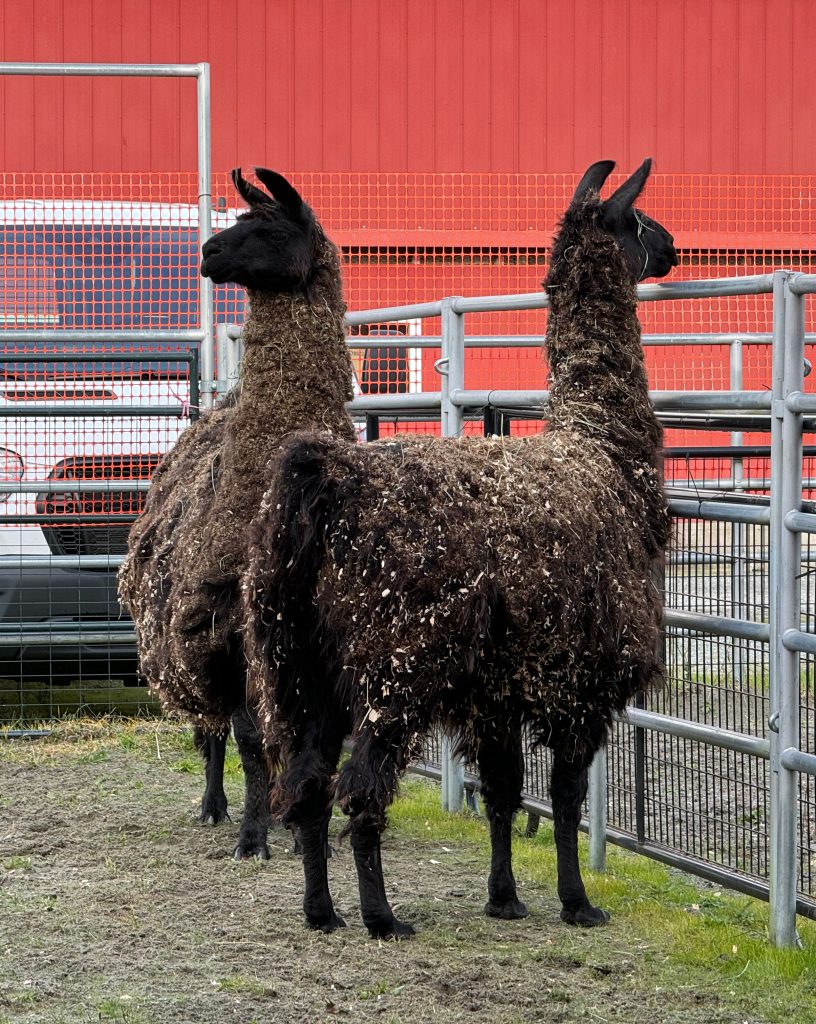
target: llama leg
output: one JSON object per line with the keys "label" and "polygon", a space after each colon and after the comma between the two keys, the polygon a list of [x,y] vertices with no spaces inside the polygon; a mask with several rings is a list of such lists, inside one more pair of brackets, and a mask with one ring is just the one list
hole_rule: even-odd
{"label": "llama leg", "polygon": [[277,812],[284,824],[294,827],[300,840],[305,882],[303,906],[307,927],[329,933],[346,924],[335,911],[328,884],[328,826],[331,815],[332,793],[332,778],[342,746],[342,736],[327,739],[321,736],[319,726],[313,725],[299,743],[287,767],[276,780],[273,798],[273,809]]}
{"label": "llama leg", "polygon": [[204,824],[215,825],[230,817],[227,811],[227,800],[223,784],[225,752],[228,737],[226,732],[220,735],[206,734],[198,727],[194,727],[194,742],[204,762],[205,770],[205,788],[199,821]]}
{"label": "llama leg", "polygon": [[372,937],[387,939],[401,939],[415,934],[411,925],[396,918],[387,900],[382,869],[381,848],[381,834],[385,826],[387,807],[393,797],[396,787],[396,769],[393,746],[377,742],[363,732],[357,739],[352,755],[341,771],[337,786],[337,798],[341,808],[350,816],[349,829],[357,873],[363,921]]}
{"label": "llama leg", "polygon": [[328,824],[332,813],[328,809],[320,817],[301,822],[299,829],[305,880],[305,888],[303,906],[307,927],[324,932],[328,934],[345,925],[345,921],[338,915],[334,909],[328,883],[327,861],[329,856],[328,835]]}
{"label": "llama leg", "polygon": [[590,927],[606,923],[610,915],[602,909],[595,907],[589,902],[580,872],[578,857],[578,826],[580,821],[581,807],[587,791],[587,768],[569,761],[559,755],[554,755],[550,789],[553,809],[555,838],[557,854],[558,894],[562,904],[561,919],[567,923]]}
{"label": "llama leg", "polygon": [[491,844],[491,866],[488,884],[489,899],[485,907],[486,915],[505,919],[518,919],[528,916],[527,906],[518,899],[512,867],[511,841],[513,816],[520,804],[524,770],[520,735],[516,729],[507,733],[482,737],[479,742],[477,757],[482,786],[482,793],[490,826]]}
{"label": "llama leg", "polygon": [[268,771],[264,756],[261,736],[255,719],[245,705],[240,705],[232,717],[233,731],[241,759],[245,778],[245,803],[238,841],[233,856],[238,860],[255,857],[262,860],[269,859],[267,839],[270,820]]}

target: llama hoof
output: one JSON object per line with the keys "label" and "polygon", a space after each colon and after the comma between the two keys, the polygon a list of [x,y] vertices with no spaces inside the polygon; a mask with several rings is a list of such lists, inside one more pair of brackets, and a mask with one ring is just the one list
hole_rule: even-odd
{"label": "llama hoof", "polygon": [[223,812],[209,811],[205,812],[203,811],[199,818],[200,823],[207,826],[215,826],[226,820],[231,822],[230,816],[225,809]]}
{"label": "llama hoof", "polygon": [[497,903],[490,901],[485,905],[484,911],[487,916],[507,920],[523,919],[527,917],[529,912],[525,904],[517,899],[513,899],[503,903]]}
{"label": "llama hoof", "polygon": [[266,861],[270,859],[270,853],[268,847],[265,842],[243,842],[239,841],[233,852],[233,858],[237,861],[249,860],[254,859],[261,861]]}
{"label": "llama hoof", "polygon": [[340,928],[346,928],[346,922],[336,912],[332,912],[330,917],[312,917],[306,916],[306,924],[309,929],[323,932],[325,934],[330,934]]}
{"label": "llama hoof", "polygon": [[594,927],[606,924],[610,921],[610,916],[608,912],[600,908],[588,904],[576,910],[562,909],[560,916],[562,921],[568,924],[583,927]]}
{"label": "llama hoof", "polygon": [[412,937],[415,933],[414,927],[407,922],[403,922],[395,918],[381,924],[367,925],[370,937],[385,940],[391,940],[398,941]]}
{"label": "llama hoof", "polygon": [[214,797],[205,797],[202,802],[199,820],[201,824],[213,826],[225,821],[231,821],[227,808],[227,802],[225,794]]}

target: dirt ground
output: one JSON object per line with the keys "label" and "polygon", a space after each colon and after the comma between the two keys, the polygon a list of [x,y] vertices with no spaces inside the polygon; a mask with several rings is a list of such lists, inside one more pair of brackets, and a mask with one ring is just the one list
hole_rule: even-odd
{"label": "dirt ground", "polygon": [[0,1023],[51,1024],[203,1024],[377,1020],[387,1024],[466,1022],[653,1022],[660,1024],[764,1024],[761,1019],[684,984],[668,993],[649,977],[649,951],[615,922],[605,929],[580,932],[560,924],[554,888],[521,883],[531,916],[521,923],[485,919],[485,852],[470,844],[423,841],[389,832],[384,851],[387,883],[396,911],[419,929],[415,939],[397,944],[370,940],[361,924],[350,849],[338,843],[329,868],[336,902],[349,927],[330,936],[305,931],[300,912],[302,872],[288,833],[273,832],[269,862],[235,863],[229,854],[236,837],[242,788],[240,777],[227,782],[234,821],[212,830],[194,821],[203,781],[157,731],[155,757],[116,739],[87,752],[56,757],[0,750]]}

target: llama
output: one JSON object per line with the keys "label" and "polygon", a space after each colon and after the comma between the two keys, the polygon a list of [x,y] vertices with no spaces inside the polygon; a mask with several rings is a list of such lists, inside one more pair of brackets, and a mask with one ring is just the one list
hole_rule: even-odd
{"label": "llama", "polygon": [[215,824],[228,816],[223,783],[224,752],[231,722],[246,775],[246,807],[234,856],[268,858],[268,779],[259,731],[246,699],[239,576],[246,562],[247,529],[263,495],[266,458],[283,437],[297,426],[319,428],[352,440],[354,433],[344,405],[352,396],[350,360],[345,346],[344,311],[338,253],[297,191],[280,175],[260,167],[255,171],[271,197],[233,171],[233,183],[250,208],[233,225],[204,243],[201,272],[217,283],[234,282],[248,289],[251,310],[243,332],[245,352],[240,383],[221,405],[187,430],[156,471],[143,512],[130,533],[127,556],[120,574],[120,598],[134,616],[142,671],[166,708],[193,719],[195,740],[206,766],[206,787],[200,821]]}
{"label": "llama", "polygon": [[[546,283],[551,302],[547,341],[551,378],[548,430],[528,439],[403,439],[355,447],[313,432],[298,435],[284,445],[251,535],[249,568],[243,583],[247,606],[246,647],[250,690],[258,695],[260,725],[272,752],[282,745],[285,766],[273,789],[273,809],[284,822],[298,826],[304,853],[306,924],[329,933],[344,923],[334,910],[327,882],[327,826],[332,798],[346,814],[359,883],[362,918],[371,936],[401,938],[414,929],[394,916],[386,898],[379,842],[399,777],[434,725],[459,732],[460,751],[478,764],[492,845],[486,914],[507,919],[526,917],[527,909],[518,898],[511,862],[511,820],[520,803],[523,771],[521,732],[525,725],[535,742],[554,750],[551,786],[562,920],[586,926],[603,924],[609,915],[589,902],[577,863],[577,830],[590,760],[606,739],[612,716],[662,672],[657,649],[662,604],[649,569],[666,547],[670,524],[662,488],[661,430],[649,399],[636,307],[636,282],[646,276],[664,276],[678,260],[668,231],[632,207],[651,171],[648,159],[607,201],[598,195],[614,164],[597,162],[585,173],[561,222]],[[334,776],[344,734],[354,735],[353,753]]]}

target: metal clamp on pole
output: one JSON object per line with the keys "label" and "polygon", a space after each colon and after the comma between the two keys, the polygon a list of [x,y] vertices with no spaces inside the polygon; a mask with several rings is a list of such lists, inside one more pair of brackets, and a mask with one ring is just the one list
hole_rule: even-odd
{"label": "metal clamp on pole", "polygon": [[448,368],[449,364],[449,357],[441,357],[433,363],[434,370],[441,376],[448,376],[449,372]]}

